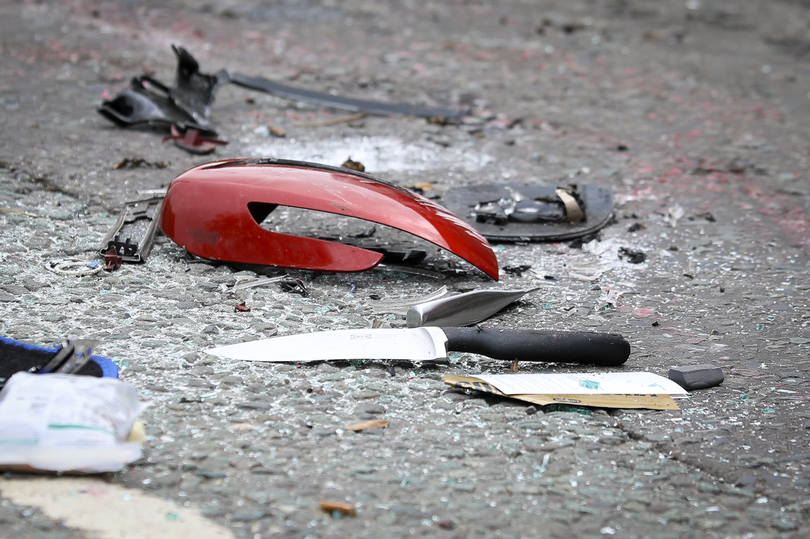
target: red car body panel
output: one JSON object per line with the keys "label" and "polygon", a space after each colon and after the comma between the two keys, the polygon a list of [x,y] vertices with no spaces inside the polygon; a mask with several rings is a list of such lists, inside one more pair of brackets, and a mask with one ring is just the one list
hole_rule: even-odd
{"label": "red car body panel", "polygon": [[[314,210],[363,219],[405,231],[449,250],[497,280],[499,275],[497,260],[487,240],[470,226],[441,206],[407,189],[352,170],[298,161],[267,159],[235,159],[209,163],[192,168],[175,178],[169,186],[162,208],[161,229],[174,241],[192,254],[205,258],[230,262],[326,271],[352,272],[370,269],[380,262],[383,255],[374,251],[330,241],[274,232],[259,226],[269,209],[279,205]],[[257,204],[263,206],[265,215],[255,215]],[[248,207],[253,202],[254,214]]]}

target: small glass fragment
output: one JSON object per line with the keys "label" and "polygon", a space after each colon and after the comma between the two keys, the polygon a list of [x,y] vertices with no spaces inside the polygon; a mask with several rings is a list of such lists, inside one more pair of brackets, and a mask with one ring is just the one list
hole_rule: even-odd
{"label": "small glass fragment", "polygon": [[357,516],[356,510],[352,504],[324,500],[320,500],[319,503],[321,510],[334,516],[335,511],[336,512],[341,515],[350,516]]}
{"label": "small glass fragment", "polygon": [[374,419],[346,426],[346,430],[349,430],[357,432],[361,431],[368,430],[383,428],[387,427],[389,425],[389,421],[382,419]]}

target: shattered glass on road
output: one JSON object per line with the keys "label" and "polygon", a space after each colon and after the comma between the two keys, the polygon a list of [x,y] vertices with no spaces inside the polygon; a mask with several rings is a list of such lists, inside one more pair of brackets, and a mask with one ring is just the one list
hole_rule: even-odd
{"label": "shattered glass on road", "polygon": [[[808,156],[804,125],[810,103],[800,44],[806,40],[807,9],[795,3],[652,2],[526,3],[306,3],[306,9],[228,2],[209,9],[195,2],[94,3],[74,0],[49,4],[21,2],[0,9],[3,54],[0,111],[0,334],[38,344],[57,343],[67,335],[100,340],[98,352],[117,361],[122,377],[153,405],[140,416],[146,426],[145,458],[109,480],[198,510],[240,537],[524,536],[731,537],[806,537],[810,496],[810,293]],[[220,87],[210,120],[231,144],[217,150],[218,159],[266,152],[338,166],[350,157],[386,180],[406,186],[427,182],[437,203],[449,188],[492,182],[593,183],[612,187],[617,217],[595,238],[580,243],[495,243],[504,289],[539,288],[486,322],[494,327],[617,332],[629,339],[633,351],[624,369],[666,374],[670,367],[711,363],[722,368],[726,380],[719,386],[694,392],[678,411],[553,409],[451,389],[441,383],[442,374],[508,373],[508,363],[455,353],[447,366],[374,361],[285,365],[226,362],[204,352],[211,347],[280,335],[349,328],[405,327],[404,311],[390,309],[441,287],[461,293],[494,285],[463,262],[430,249],[420,273],[391,267],[352,275],[287,271],[306,285],[307,297],[273,283],[235,290],[240,281],[281,272],[212,264],[193,257],[165,237],[158,237],[146,263],[107,272],[87,268],[124,201],[147,198],[201,160],[162,143],[155,133],[115,129],[93,112],[105,91],[111,96],[146,66],[168,81],[175,66],[168,46],[180,40],[208,73],[222,67],[276,78],[313,89],[389,101],[470,106],[472,113],[459,125],[438,125],[421,119],[373,117],[326,124],[344,114],[228,86]],[[0,515],[19,536],[88,537],[35,509],[1,500]],[[373,239],[390,248],[423,248],[380,228]],[[320,500],[353,504],[357,517],[321,511]],[[573,367],[520,363],[520,372],[574,372]],[[353,432],[345,427],[372,419],[388,420],[387,427]],[[125,157],[168,166],[113,169]],[[74,263],[71,272],[51,272],[54,262]],[[331,234],[355,231],[341,224]]]}

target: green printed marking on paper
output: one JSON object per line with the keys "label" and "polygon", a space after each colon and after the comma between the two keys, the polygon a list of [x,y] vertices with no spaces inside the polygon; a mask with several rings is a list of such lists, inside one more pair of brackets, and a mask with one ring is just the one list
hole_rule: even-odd
{"label": "green printed marking on paper", "polygon": [[580,381],[579,385],[584,388],[589,389],[595,390],[599,389],[599,382],[588,380],[582,380],[584,381]]}
{"label": "green printed marking on paper", "polygon": [[59,430],[85,430],[96,431],[115,436],[116,434],[114,431],[107,429],[85,425],[69,424],[48,424],[47,427],[48,429]]}

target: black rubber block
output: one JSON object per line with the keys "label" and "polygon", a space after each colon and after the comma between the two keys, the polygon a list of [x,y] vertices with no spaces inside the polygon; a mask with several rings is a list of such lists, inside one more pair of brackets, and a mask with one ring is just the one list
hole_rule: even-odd
{"label": "black rubber block", "polygon": [[688,391],[713,387],[721,384],[724,380],[724,376],[721,368],[708,364],[680,367],[676,367],[669,370],[668,378],[675,382]]}

